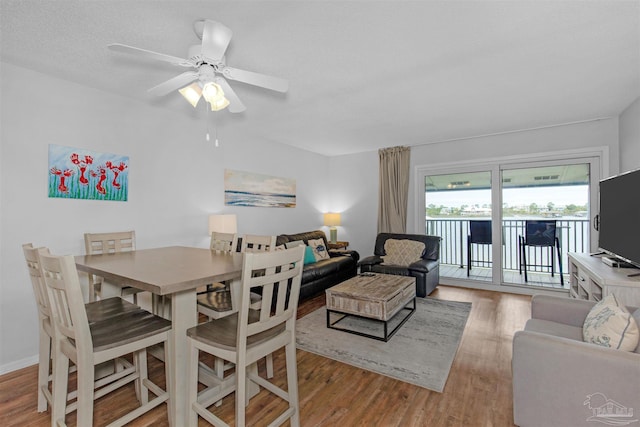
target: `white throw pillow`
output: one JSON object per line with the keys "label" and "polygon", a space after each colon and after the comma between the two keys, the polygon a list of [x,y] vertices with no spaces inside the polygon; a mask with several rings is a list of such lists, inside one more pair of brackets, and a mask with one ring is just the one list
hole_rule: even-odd
{"label": "white throw pillow", "polygon": [[408,266],[414,262],[420,260],[425,250],[425,244],[422,242],[406,239],[401,240],[393,239],[387,239],[384,245],[385,255],[383,258],[383,264],[387,265],[389,264],[403,266]]}
{"label": "white throw pillow", "polygon": [[304,245],[304,241],[300,240],[295,240],[297,241],[293,241],[287,242],[285,243],[285,247],[288,249],[292,248],[297,246]]}
{"label": "white throw pillow", "polygon": [[323,239],[309,239],[308,242],[308,246],[312,248],[312,249],[317,262],[323,259],[329,259],[330,257],[328,253],[327,249],[324,243]]}
{"label": "white throw pillow", "polygon": [[636,321],[624,306],[620,306],[614,295],[610,294],[595,305],[590,311],[585,320],[583,327],[583,341],[607,347],[627,351],[634,351],[638,343],[640,332]]}

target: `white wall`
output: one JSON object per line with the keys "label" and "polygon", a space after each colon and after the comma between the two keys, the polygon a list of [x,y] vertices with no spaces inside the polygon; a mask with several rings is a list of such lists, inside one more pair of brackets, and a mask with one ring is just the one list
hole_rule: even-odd
{"label": "white wall", "polygon": [[[135,229],[138,248],[177,244],[207,247],[207,217],[211,212],[237,213],[239,233],[280,234],[318,229],[322,224],[322,212],[328,210],[329,186],[310,170],[325,171],[330,165],[327,157],[267,141],[245,140],[228,125],[221,134],[221,148],[205,141],[203,122],[172,111],[78,85],[2,62],[1,90],[0,229],[0,373],[35,363],[37,351],[37,315],[31,287],[20,246],[28,241],[39,246],[47,246],[57,254],[84,254],[82,235],[87,232]],[[130,156],[129,181],[129,201],[123,203],[47,198],[48,143]],[[293,178],[297,181],[297,208],[273,208],[225,207],[223,200],[223,173],[226,168]]]}
{"label": "white wall", "polygon": [[640,96],[622,112],[619,119],[620,151],[620,172],[623,172],[638,169],[640,168]]}

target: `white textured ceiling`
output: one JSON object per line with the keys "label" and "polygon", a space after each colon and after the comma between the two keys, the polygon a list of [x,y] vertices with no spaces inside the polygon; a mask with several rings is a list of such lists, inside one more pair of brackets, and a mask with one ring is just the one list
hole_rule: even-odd
{"label": "white textured ceiling", "polygon": [[289,79],[290,91],[285,95],[230,82],[248,110],[234,116],[227,111],[219,114],[220,127],[241,129],[244,136],[275,141],[328,155],[368,151],[395,145],[415,145],[615,116],[640,95],[640,0],[624,1],[255,1],[88,1],[0,0],[1,60],[86,85],[175,110],[176,115],[207,117],[203,108],[196,112],[176,92],[160,99],[149,96],[145,90],[185,70],[168,64],[148,61],[109,51],[106,45],[117,42],[185,58],[190,45],[199,43],[191,27],[194,20],[206,18],[222,22],[234,32],[226,57],[228,65]]}

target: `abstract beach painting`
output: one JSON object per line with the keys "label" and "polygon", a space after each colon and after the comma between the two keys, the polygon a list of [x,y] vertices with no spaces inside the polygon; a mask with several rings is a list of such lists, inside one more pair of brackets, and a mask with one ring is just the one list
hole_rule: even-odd
{"label": "abstract beach painting", "polygon": [[286,207],[288,208],[296,206],[296,183],[294,179],[284,178],[241,171],[225,169],[225,205],[232,206],[277,207]]}
{"label": "abstract beach painting", "polygon": [[63,198],[86,199],[117,201],[128,201],[128,179],[129,157],[115,154],[102,153],[84,149],[68,147],[50,144],[48,162],[48,194],[50,198]]}

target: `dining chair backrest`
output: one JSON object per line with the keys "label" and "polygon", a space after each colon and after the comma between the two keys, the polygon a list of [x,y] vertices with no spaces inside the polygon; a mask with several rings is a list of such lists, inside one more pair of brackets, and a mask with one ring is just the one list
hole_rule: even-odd
{"label": "dining chair backrest", "polygon": [[[238,348],[246,346],[247,338],[286,323],[286,329],[293,331],[293,321],[295,321],[301,282],[304,253],[304,247],[300,246],[288,250],[263,253],[245,253],[243,260],[242,285],[241,301],[239,307]],[[251,293],[257,291],[262,294],[262,304],[266,307],[273,307],[273,310],[259,310],[259,320],[249,324],[249,313],[251,309]],[[264,272],[262,275],[255,272]]]}
{"label": "dining chair backrest", "polygon": [[73,340],[79,351],[91,352],[93,347],[84,301],[76,268],[74,257],[70,255],[64,256],[57,256],[40,254],[41,265],[51,305],[52,320],[55,326],[55,331],[58,335],[57,339],[64,341],[65,339]]}
{"label": "dining chair backrest", "polygon": [[126,231],[122,232],[92,233],[85,233],[84,235],[86,255],[98,254],[113,253],[135,250],[135,231]]}
{"label": "dining chair backrest", "polygon": [[[96,233],[84,233],[85,249],[87,255],[92,255],[123,252],[135,250],[135,231],[131,231]],[[96,298],[96,287],[102,282],[102,278],[88,273],[89,283],[89,301],[94,301]],[[130,290],[134,295],[134,302],[138,302],[135,296],[135,292],[131,287],[123,288],[123,295],[127,293],[125,290]]]}
{"label": "dining chair backrest", "polygon": [[241,252],[269,252],[274,251],[276,243],[276,236],[253,235],[245,234],[242,238]]}
{"label": "dining chair backrest", "polygon": [[25,259],[31,281],[36,302],[39,315],[41,320],[50,318],[51,314],[48,292],[41,273],[40,264],[39,253],[45,254],[49,254],[49,250],[46,248],[34,248],[31,243],[22,245],[22,246]]}
{"label": "dining chair backrest", "polygon": [[218,253],[233,253],[237,252],[238,238],[237,234],[233,233],[223,233],[213,231],[211,235],[210,249]]}

